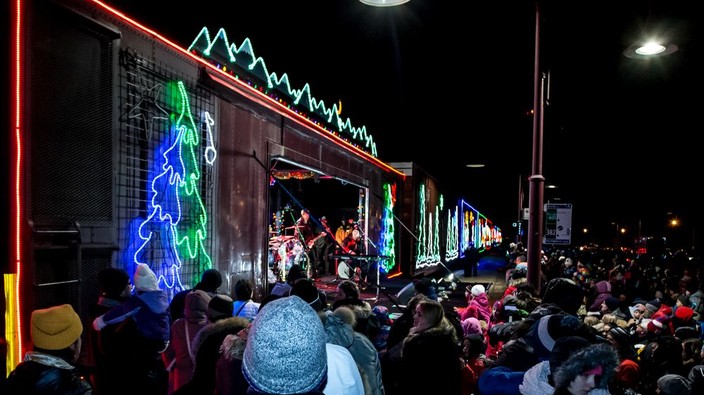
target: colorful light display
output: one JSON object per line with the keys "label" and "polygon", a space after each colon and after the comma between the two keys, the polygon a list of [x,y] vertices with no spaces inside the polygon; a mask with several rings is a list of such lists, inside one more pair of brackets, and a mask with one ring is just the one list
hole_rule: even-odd
{"label": "colorful light display", "polygon": [[[341,104],[335,103],[331,106],[327,106],[324,101],[313,97],[310,91],[310,87],[307,83],[300,89],[291,88],[288,75],[284,73],[280,76],[273,72],[269,72],[263,58],[255,56],[250,39],[246,38],[239,47],[230,43],[225,30],[221,27],[212,39],[208,27],[203,27],[189,47],[188,52],[197,52],[217,63],[218,68],[233,75],[245,79],[256,88],[283,104],[286,104],[304,116],[314,115],[326,124],[334,129],[331,131],[317,123],[326,130],[343,138],[349,138],[356,146],[360,146],[373,156],[377,157],[376,143],[371,135],[367,131],[365,126],[357,127],[353,126],[349,118],[343,119],[341,115]],[[257,80],[264,84],[264,87],[257,87]]]}

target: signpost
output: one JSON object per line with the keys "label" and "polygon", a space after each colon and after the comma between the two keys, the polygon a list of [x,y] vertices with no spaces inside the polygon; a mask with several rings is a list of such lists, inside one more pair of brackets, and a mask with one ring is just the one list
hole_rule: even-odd
{"label": "signpost", "polygon": [[555,204],[549,203],[544,205],[545,219],[545,230],[543,240],[543,244],[563,245],[567,245],[571,244],[571,232],[572,210],[572,204]]}

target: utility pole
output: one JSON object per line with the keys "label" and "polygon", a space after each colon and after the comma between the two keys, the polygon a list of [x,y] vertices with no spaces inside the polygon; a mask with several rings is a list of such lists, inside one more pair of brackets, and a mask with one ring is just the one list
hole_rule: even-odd
{"label": "utility pole", "polygon": [[540,292],[543,226],[543,204],[544,178],[542,174],[543,136],[543,107],[544,77],[540,67],[540,0],[535,0],[535,29],[534,70],[533,130],[532,153],[532,174],[529,178],[530,187],[529,198],[528,244],[527,249],[528,266],[527,281],[535,287],[536,291]]}

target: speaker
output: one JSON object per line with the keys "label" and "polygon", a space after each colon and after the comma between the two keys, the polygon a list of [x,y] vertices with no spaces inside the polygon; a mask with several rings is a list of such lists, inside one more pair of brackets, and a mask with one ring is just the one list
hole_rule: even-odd
{"label": "speaker", "polygon": [[396,294],[396,298],[399,305],[407,305],[410,299],[414,296],[416,292],[414,283],[411,281],[405,286]]}

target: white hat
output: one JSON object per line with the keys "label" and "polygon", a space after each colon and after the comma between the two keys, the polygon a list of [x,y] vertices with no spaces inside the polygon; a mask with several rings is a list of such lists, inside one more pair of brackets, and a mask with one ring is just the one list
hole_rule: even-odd
{"label": "white hat", "polygon": [[137,267],[134,274],[133,281],[136,289],[140,291],[152,291],[159,290],[157,277],[154,272],[150,269],[149,265],[141,263]]}
{"label": "white hat", "polygon": [[478,296],[483,293],[485,293],[485,288],[484,286],[480,284],[475,284],[471,289],[471,294],[474,296]]}

